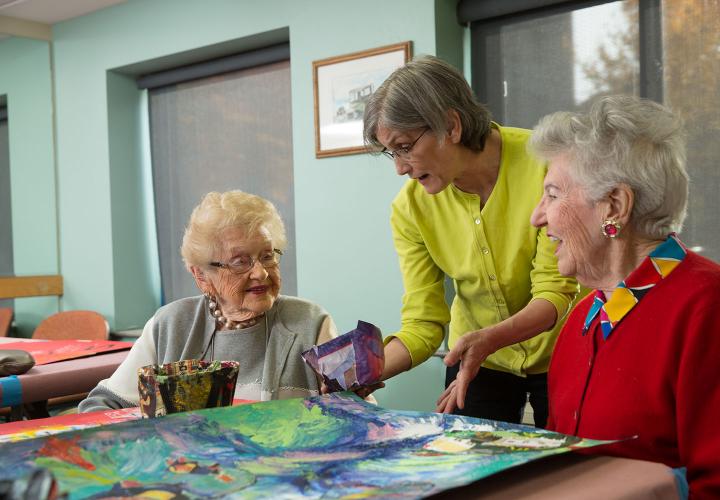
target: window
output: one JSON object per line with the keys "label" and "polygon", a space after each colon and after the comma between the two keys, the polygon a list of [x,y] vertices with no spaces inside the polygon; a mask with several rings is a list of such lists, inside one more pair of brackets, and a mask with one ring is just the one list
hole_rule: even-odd
{"label": "window", "polygon": [[720,170],[717,165],[720,152],[720,3],[701,0],[643,0],[562,2],[554,0],[530,0],[510,2],[462,0],[459,7],[460,21],[471,22],[473,86],[480,100],[487,103],[498,121],[508,125],[532,128],[543,115],[554,111],[583,109],[596,96],[620,93],[639,95],[668,105],[684,118],[688,132],[688,169],[691,179],[689,214],[681,236],[686,244],[710,258],[720,262],[720,231],[716,223],[716,214],[720,213]]}
{"label": "window", "polygon": [[663,74],[664,102],[684,117],[688,133],[688,168],[691,180],[688,214],[682,234],[683,241],[713,260],[720,261],[720,227],[717,222],[720,211],[720,2],[696,0],[692,1],[666,0],[662,3],[662,41],[664,49]]}
{"label": "window", "polygon": [[238,189],[265,197],[276,205],[286,225],[289,246],[282,261],[283,293],[293,295],[297,291],[294,242],[295,238],[289,60],[277,62],[152,89],[149,94],[152,158],[161,276],[165,303],[199,293],[191,275],[185,270],[179,250],[185,225],[192,211],[206,192]]}

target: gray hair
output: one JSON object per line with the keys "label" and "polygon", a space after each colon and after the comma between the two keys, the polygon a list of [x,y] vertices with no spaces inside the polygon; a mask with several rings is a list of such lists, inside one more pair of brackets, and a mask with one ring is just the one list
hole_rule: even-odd
{"label": "gray hair", "polygon": [[399,131],[429,127],[439,140],[448,131],[448,111],[454,110],[459,114],[462,127],[461,144],[475,151],[482,151],[485,140],[490,131],[491,114],[485,106],[478,102],[463,75],[454,67],[438,58],[426,55],[420,56],[393,72],[371,96],[365,107],[364,116],[364,140],[368,149],[376,151],[383,146],[377,139],[377,130],[379,125]]}
{"label": "gray hair", "polygon": [[528,147],[541,158],[548,159],[564,154],[569,155],[572,176],[583,188],[590,201],[598,201],[620,184],[625,183],[632,189],[635,198],[630,223],[641,235],[652,238],[664,238],[671,232],[679,232],[686,215],[689,183],[686,167],[685,133],[682,120],[665,107],[652,101],[629,96],[616,95],[599,98],[587,113],[560,112],[543,117],[535,128]]}
{"label": "gray hair", "polygon": [[264,198],[237,190],[225,192],[208,192],[193,211],[186,227],[181,247],[181,254],[188,270],[191,266],[204,266],[216,259],[217,254],[222,248],[223,242],[220,238],[224,230],[231,228],[242,228],[248,236],[262,227],[269,231],[274,247],[283,251],[287,244],[284,224],[275,206]]}

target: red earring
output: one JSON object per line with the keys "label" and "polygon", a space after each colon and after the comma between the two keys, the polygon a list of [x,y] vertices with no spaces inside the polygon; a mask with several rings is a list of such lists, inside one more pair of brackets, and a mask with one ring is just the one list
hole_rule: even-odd
{"label": "red earring", "polygon": [[601,227],[603,235],[608,238],[614,238],[618,235],[622,227],[617,221],[610,219],[604,221]]}

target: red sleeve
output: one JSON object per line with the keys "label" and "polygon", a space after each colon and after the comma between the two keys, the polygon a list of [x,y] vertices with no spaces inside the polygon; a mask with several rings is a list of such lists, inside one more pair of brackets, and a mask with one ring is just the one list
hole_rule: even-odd
{"label": "red sleeve", "polygon": [[701,298],[702,302],[693,313],[685,331],[677,333],[685,337],[681,351],[676,391],[676,406],[678,449],[682,463],[686,464],[691,499],[720,499],[720,433],[717,428],[720,424],[720,313],[715,306],[720,303],[720,289],[709,293]]}

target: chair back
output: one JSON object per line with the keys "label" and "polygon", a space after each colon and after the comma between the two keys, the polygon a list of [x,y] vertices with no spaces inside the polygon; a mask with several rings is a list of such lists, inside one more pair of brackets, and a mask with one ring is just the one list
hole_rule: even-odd
{"label": "chair back", "polygon": [[13,308],[0,308],[0,337],[6,337],[9,333],[12,322],[13,314]]}
{"label": "chair back", "polygon": [[95,311],[83,310],[78,310],[74,311],[65,311],[54,314],[43,320],[36,328],[32,336],[33,339],[62,340],[78,339],[87,340],[107,340],[109,336],[109,325],[103,316]]}

